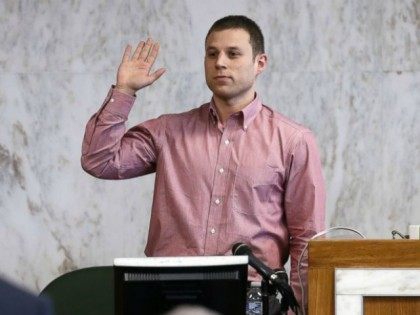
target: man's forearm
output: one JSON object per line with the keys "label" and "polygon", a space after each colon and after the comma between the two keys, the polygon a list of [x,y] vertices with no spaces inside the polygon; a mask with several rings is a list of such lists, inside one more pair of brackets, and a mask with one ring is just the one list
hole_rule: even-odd
{"label": "man's forearm", "polygon": [[88,122],[86,128],[82,146],[82,154],[81,163],[84,170],[95,177],[113,179],[119,179],[117,166],[119,153],[121,145],[121,140],[126,130],[125,125],[128,113],[133,105],[134,99],[133,97],[122,93],[112,88],[106,98],[101,108]]}

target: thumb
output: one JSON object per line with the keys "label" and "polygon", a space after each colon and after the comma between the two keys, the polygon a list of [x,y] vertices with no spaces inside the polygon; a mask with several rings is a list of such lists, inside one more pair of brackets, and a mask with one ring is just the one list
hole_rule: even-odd
{"label": "thumb", "polygon": [[159,69],[154,72],[150,74],[151,79],[152,77],[152,82],[153,82],[160,78],[166,71],[166,69],[162,68]]}

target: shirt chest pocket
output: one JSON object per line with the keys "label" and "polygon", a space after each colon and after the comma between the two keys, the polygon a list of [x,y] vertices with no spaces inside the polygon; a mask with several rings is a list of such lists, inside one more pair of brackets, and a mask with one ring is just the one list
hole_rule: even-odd
{"label": "shirt chest pocket", "polygon": [[279,208],[280,203],[282,199],[282,195],[283,189],[281,184],[282,180],[282,173],[278,168],[267,165],[261,165],[257,166],[242,166],[238,167],[235,178],[233,202],[233,210],[244,214],[256,216],[266,213],[271,213]]}

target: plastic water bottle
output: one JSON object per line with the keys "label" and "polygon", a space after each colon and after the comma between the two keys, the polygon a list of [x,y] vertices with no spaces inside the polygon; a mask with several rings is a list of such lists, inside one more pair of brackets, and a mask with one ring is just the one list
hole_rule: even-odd
{"label": "plastic water bottle", "polygon": [[263,313],[263,304],[261,290],[261,283],[259,282],[251,282],[251,285],[247,293],[247,298],[246,315],[262,315]]}

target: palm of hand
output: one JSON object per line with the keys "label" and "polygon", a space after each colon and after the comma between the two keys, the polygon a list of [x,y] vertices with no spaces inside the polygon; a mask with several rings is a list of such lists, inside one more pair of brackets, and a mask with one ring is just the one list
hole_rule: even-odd
{"label": "palm of hand", "polygon": [[151,84],[159,78],[165,71],[162,67],[151,74],[150,72],[159,50],[159,44],[154,42],[150,38],[145,42],[140,42],[137,47],[133,55],[131,57],[131,47],[129,44],[125,50],[122,61],[119,67],[117,75],[117,87],[135,92],[138,90]]}
{"label": "palm of hand", "polygon": [[153,77],[149,75],[151,65],[143,61],[133,60],[128,61],[123,61],[120,65],[118,72],[117,79],[118,85],[126,86],[134,90],[137,90],[141,88],[151,84],[153,81]]}

